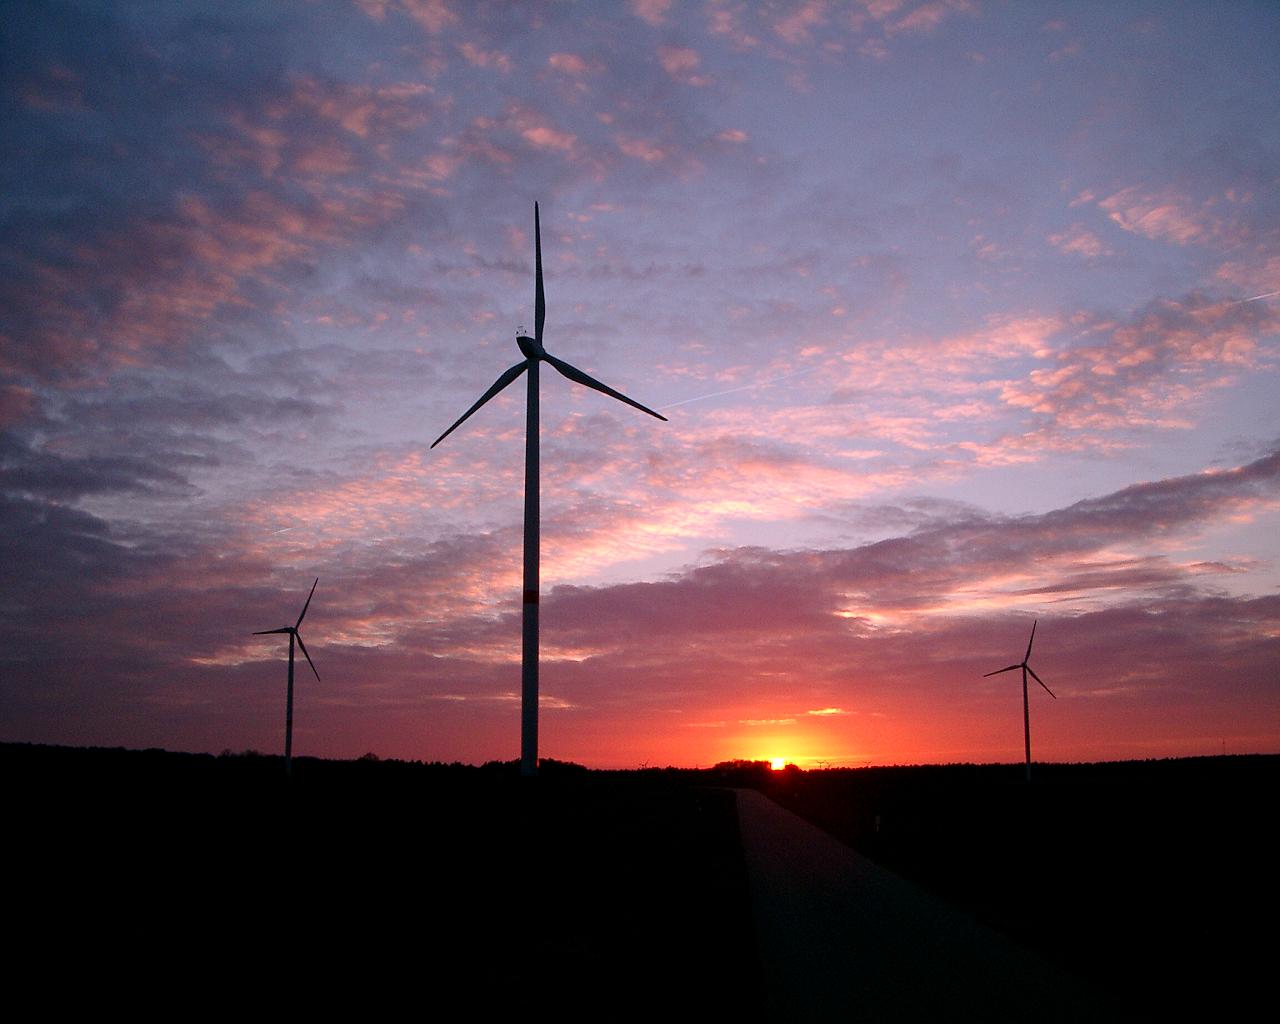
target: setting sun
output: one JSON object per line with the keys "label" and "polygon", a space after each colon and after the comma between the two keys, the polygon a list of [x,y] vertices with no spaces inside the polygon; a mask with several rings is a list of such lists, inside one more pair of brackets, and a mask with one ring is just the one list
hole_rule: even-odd
{"label": "setting sun", "polygon": [[786,758],[771,758],[770,760],[771,770],[778,771],[784,769],[786,762]]}

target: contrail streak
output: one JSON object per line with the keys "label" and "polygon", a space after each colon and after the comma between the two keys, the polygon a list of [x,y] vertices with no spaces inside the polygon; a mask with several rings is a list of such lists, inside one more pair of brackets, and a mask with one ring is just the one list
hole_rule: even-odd
{"label": "contrail streak", "polygon": [[1278,290],[1247,298],[1243,300],[1239,300],[1232,304],[1242,304],[1261,300],[1277,296],[1280,296],[1280,290]]}
{"label": "contrail streak", "polygon": [[799,376],[813,372],[821,367],[813,366],[771,379],[682,400],[661,406],[662,409],[668,409],[695,402],[767,386]]}

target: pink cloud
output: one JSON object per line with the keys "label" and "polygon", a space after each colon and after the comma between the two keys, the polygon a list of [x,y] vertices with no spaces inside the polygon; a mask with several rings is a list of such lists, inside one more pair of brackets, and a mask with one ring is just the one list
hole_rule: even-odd
{"label": "pink cloud", "polygon": [[700,58],[697,52],[690,48],[663,45],[658,48],[659,61],[665,72],[678,82],[694,86],[704,86],[710,83],[710,79],[696,73],[700,63]]}
{"label": "pink cloud", "polygon": [[440,34],[459,20],[459,16],[452,10],[446,0],[400,0],[401,5],[408,15],[432,35]]}
{"label": "pink cloud", "polygon": [[1256,241],[1256,227],[1246,214],[1255,197],[1249,191],[1232,188],[1201,203],[1173,188],[1151,191],[1134,186],[1125,189],[1097,202],[1116,224],[1125,230],[1151,239],[1180,245],[1209,244],[1227,248],[1242,247]]}
{"label": "pink cloud", "polygon": [[946,6],[940,3],[926,3],[915,9],[894,23],[889,30],[893,32],[923,32],[932,31],[946,16],[948,12]]}
{"label": "pink cloud", "polygon": [[1009,359],[1046,356],[1052,349],[1051,340],[1064,327],[1061,318],[1048,315],[1014,315],[990,316],[982,327],[967,333],[951,335],[938,339],[880,339],[862,344],[842,355],[842,360],[849,368],[848,381],[874,390],[903,394],[923,389],[936,393],[970,396],[978,393],[973,384],[973,378],[985,379],[996,363]]}
{"label": "pink cloud", "polygon": [[861,0],[862,4],[870,15],[877,20],[884,20],[902,8],[908,0]]}
{"label": "pink cloud", "polygon": [[1064,253],[1081,256],[1089,259],[1093,259],[1114,254],[1099,237],[1077,222],[1064,231],[1048,237],[1049,242]]}
{"label": "pink cloud", "polygon": [[1249,293],[1246,298],[1280,289],[1280,254],[1260,253],[1254,257],[1228,261],[1219,266],[1214,276],[1220,281]]}
{"label": "pink cloud", "polygon": [[297,113],[307,112],[338,125],[346,131],[362,139],[387,130],[408,131],[421,126],[429,119],[429,103],[433,94],[432,88],[424,83],[400,82],[377,87],[324,83],[310,76],[299,76],[293,79],[293,92],[289,102],[269,105],[265,111],[268,120],[277,128]]}
{"label": "pink cloud", "polygon": [[790,45],[801,45],[809,42],[812,30],[827,21],[828,3],[824,0],[803,0],[772,23],[773,32]]}
{"label": "pink cloud", "polygon": [[[229,211],[216,210],[197,196],[182,197],[168,217],[134,224],[119,233],[99,236],[78,246],[68,261],[33,266],[30,286],[14,309],[25,308],[34,318],[32,332],[24,337],[34,359],[27,369],[40,375],[76,370],[87,372],[100,365],[135,365],[149,361],[154,351],[181,345],[220,307],[246,303],[240,290],[244,279],[259,276],[306,252],[312,244],[336,240],[337,219],[328,211],[293,207],[265,192],[255,190]],[[116,296],[110,304],[85,305],[83,297],[91,287]],[[11,349],[6,358],[12,364],[26,362],[26,357]],[[128,287],[112,285],[127,280]]]}
{"label": "pink cloud", "polygon": [[1001,400],[1048,418],[1059,428],[1094,432],[1134,426],[1191,426],[1186,414],[1200,392],[1223,383],[1242,370],[1257,365],[1262,356],[1258,342],[1260,334],[1280,323],[1276,313],[1254,305],[1209,302],[1193,298],[1179,302],[1159,301],[1129,324],[1095,324],[1084,339],[1056,352],[1051,367],[1033,370],[1025,379],[1006,383],[1001,388]]}
{"label": "pink cloud", "polygon": [[[428,187],[434,183],[444,182],[452,178],[465,163],[463,155],[455,151],[445,151],[431,154],[422,158],[419,166],[413,169],[403,168],[399,171],[399,179],[405,183],[415,187]],[[452,144],[457,145],[453,140],[447,140]]]}
{"label": "pink cloud", "polygon": [[515,161],[519,151],[515,139],[536,149],[552,151],[568,155],[577,151],[578,138],[573,132],[560,128],[545,112],[514,99],[507,104],[500,117],[476,117],[457,141],[457,155],[476,157],[489,162],[506,165]]}
{"label": "pink cloud", "polygon": [[501,121],[494,124],[515,133],[528,144],[537,148],[567,153],[574,150],[577,140],[573,133],[558,128],[547,114],[529,105],[513,101],[506,107]]}
{"label": "pink cloud", "polygon": [[614,136],[615,144],[621,152],[628,156],[646,163],[653,163],[664,160],[668,154],[664,149],[649,141],[629,135],[618,134]]}
{"label": "pink cloud", "polygon": [[562,73],[576,77],[580,77],[599,70],[596,66],[576,54],[564,52],[552,53],[548,58],[549,65],[554,69]]}
{"label": "pink cloud", "polygon": [[358,167],[355,158],[351,151],[337,143],[331,141],[310,145],[305,145],[298,148],[292,164],[292,169],[301,176],[328,176],[349,174]]}
{"label": "pink cloud", "polygon": [[706,12],[708,31],[713,35],[727,39],[737,49],[748,49],[759,45],[759,40],[743,27],[745,4],[733,3],[729,0],[709,0],[706,6]]}
{"label": "pink cloud", "polygon": [[518,117],[516,124],[521,137],[535,147],[555,150],[563,152],[570,151],[574,148],[576,138],[572,133],[559,130],[552,126],[547,119],[535,114],[526,114]]}
{"label": "pink cloud", "polygon": [[498,50],[486,50],[472,42],[468,41],[459,45],[459,50],[466,61],[474,67],[486,68],[493,68],[505,74],[509,74],[513,69],[513,63],[508,55]]}
{"label": "pink cloud", "polygon": [[664,23],[666,16],[672,5],[673,0],[629,0],[629,5],[634,15],[656,27]]}
{"label": "pink cloud", "polygon": [[[888,35],[907,32],[926,33],[934,30],[953,13],[974,13],[977,7],[969,0],[931,0],[918,6],[885,26],[885,30]],[[902,7],[901,3],[891,6],[881,3],[873,5],[871,13],[882,21]]]}
{"label": "pink cloud", "polygon": [[[1202,297],[1157,302],[1126,324],[1082,314],[1068,320],[1053,316],[996,317],[978,331],[942,338],[865,340],[839,357],[848,370],[836,392],[875,396],[874,402],[859,401],[853,418],[859,431],[921,452],[927,449],[961,452],[984,464],[1008,464],[1042,458],[1051,451],[1124,446],[1123,432],[1137,428],[1184,429],[1194,424],[1195,411],[1209,391],[1231,384],[1245,370],[1270,365],[1262,339],[1280,323],[1268,303],[1214,302]],[[825,437],[819,412],[803,426],[813,437]],[[1022,428],[1009,428],[1009,413],[1020,414]],[[1001,422],[999,441],[983,435]]]}

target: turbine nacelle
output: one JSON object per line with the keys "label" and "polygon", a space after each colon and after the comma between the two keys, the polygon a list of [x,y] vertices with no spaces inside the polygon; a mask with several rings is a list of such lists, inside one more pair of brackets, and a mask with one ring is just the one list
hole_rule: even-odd
{"label": "turbine nacelle", "polygon": [[546,352],[540,343],[535,339],[526,335],[517,335],[516,342],[521,352],[530,360],[537,360],[545,358]]}

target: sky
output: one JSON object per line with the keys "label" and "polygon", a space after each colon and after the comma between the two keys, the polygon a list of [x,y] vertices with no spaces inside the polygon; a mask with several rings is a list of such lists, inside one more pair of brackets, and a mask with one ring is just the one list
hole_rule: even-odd
{"label": "sky", "polygon": [[1270,3],[1054,3],[936,0],[469,3],[446,1],[79,3],[5,3],[0,54],[0,740],[204,751],[283,749],[286,643],[251,633],[292,623],[319,578],[302,633],[320,676],[297,676],[293,754],[478,762],[518,757],[524,385],[508,388],[433,451],[431,443],[520,357],[514,335],[533,323],[533,202],[541,203],[547,350],[669,417],[665,424],[543,369],[541,755],[601,767],[708,764],[735,758],[782,758],[810,766],[1022,760],[1020,674],[982,675],[1020,660],[1037,621],[1031,664],[1055,694],[1029,693],[1034,756],[1054,762],[1280,751],[1280,7]]}

